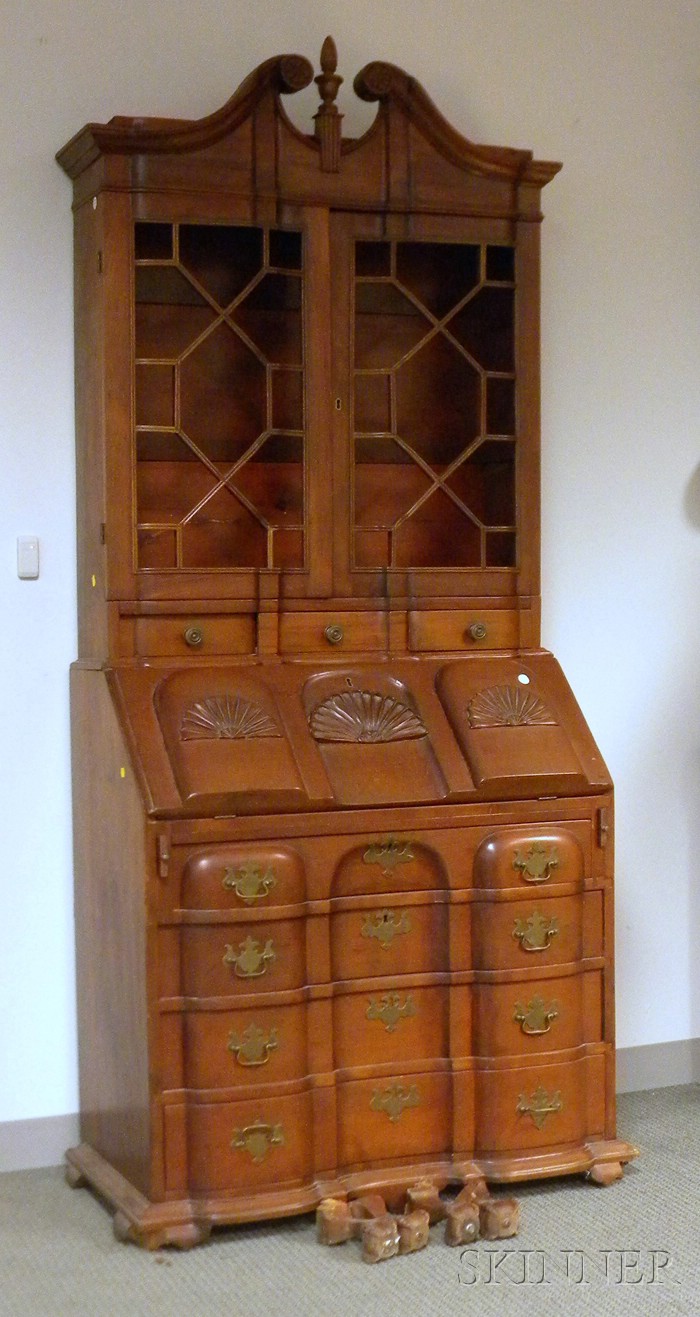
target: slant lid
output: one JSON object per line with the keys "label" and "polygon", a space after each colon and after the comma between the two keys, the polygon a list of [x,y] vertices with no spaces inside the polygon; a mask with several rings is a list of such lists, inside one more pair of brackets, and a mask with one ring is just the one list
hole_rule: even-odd
{"label": "slant lid", "polygon": [[610,787],[609,776],[561,670],[550,654],[539,652],[520,657],[478,655],[450,660],[415,658],[386,662],[315,665],[297,661],[169,667],[124,664],[108,675],[117,707],[134,752],[149,811],[160,816],[274,813],[395,805],[411,805],[588,794]]}

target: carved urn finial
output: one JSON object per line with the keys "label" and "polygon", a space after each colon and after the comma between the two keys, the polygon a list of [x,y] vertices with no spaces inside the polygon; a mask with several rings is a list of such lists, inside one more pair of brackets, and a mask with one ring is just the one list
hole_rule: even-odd
{"label": "carved urn finial", "polygon": [[337,49],[332,36],[327,36],[323,43],[320,60],[322,72],[314,79],[323,100],[314,118],[315,126],[315,135],[320,145],[321,167],[324,172],[338,172],[340,161],[341,127],[342,115],[334,104],[343,78],[336,73],[337,65]]}

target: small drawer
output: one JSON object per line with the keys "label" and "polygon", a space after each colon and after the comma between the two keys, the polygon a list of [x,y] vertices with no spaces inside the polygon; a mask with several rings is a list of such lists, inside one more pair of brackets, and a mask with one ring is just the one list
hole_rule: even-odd
{"label": "small drawer", "polygon": [[263,910],[273,906],[293,904],[305,898],[304,870],[300,857],[294,852],[279,846],[234,844],[205,850],[198,848],[196,852],[185,855],[178,866],[181,870],[180,898],[183,909],[196,909]]}
{"label": "small drawer", "polygon": [[388,899],[387,905],[339,910],[332,913],[330,924],[332,976],[334,980],[446,971],[448,967],[448,911],[445,902],[426,904],[406,904]]}
{"label": "small drawer", "polygon": [[435,1059],[449,1054],[449,1013],[447,988],[439,987],[394,989],[390,984],[384,989],[346,993],[335,997],[333,1003],[334,1065],[338,1068]]}
{"label": "small drawer", "polygon": [[599,890],[575,896],[544,899],[543,894],[534,895],[521,901],[475,902],[472,908],[472,957],[474,969],[535,969],[542,964],[565,964],[580,960],[582,956],[602,955],[602,898]]}
{"label": "small drawer", "polygon": [[524,981],[495,984],[475,984],[473,990],[473,1049],[476,1056],[530,1055],[534,1058],[543,1053],[574,1048],[586,1043],[602,1041],[602,972],[595,970],[560,978],[528,979]]}
{"label": "small drawer", "polygon": [[181,931],[181,957],[182,995],[197,998],[215,997],[286,990],[302,986],[305,980],[305,923],[302,917],[259,921],[251,923],[185,926]]}
{"label": "small drawer", "polygon": [[236,1194],[267,1186],[274,1188],[302,1182],[310,1176],[312,1168],[312,1107],[310,1093],[304,1093],[221,1104],[189,1102],[186,1113],[189,1185],[193,1192],[217,1191]]}
{"label": "small drawer", "polygon": [[481,843],[474,858],[473,878],[474,888],[538,888],[554,884],[581,884],[586,866],[584,855],[588,858],[590,853],[590,829],[585,824],[575,825],[578,835],[564,828],[546,828],[540,831],[532,827],[502,829],[488,837]]}
{"label": "small drawer", "polygon": [[324,653],[330,655],[351,652],[381,652],[387,650],[387,613],[359,611],[355,612],[281,614],[279,628],[279,647],[282,654]]}
{"label": "small drawer", "polygon": [[306,1007],[303,1003],[281,1006],[266,1006],[261,996],[261,1002],[253,1008],[234,1011],[190,1011],[182,1014],[183,1047],[183,1075],[179,1086],[196,1089],[232,1088],[301,1078],[307,1073]]}
{"label": "small drawer", "polygon": [[450,1077],[443,1073],[422,1073],[339,1083],[337,1093],[338,1129],[338,1156],[340,1166],[351,1167],[364,1162],[378,1162],[410,1156],[428,1156],[445,1152],[450,1145],[451,1133],[451,1112]]}
{"label": "small drawer", "polygon": [[579,1056],[557,1064],[477,1071],[475,1078],[476,1110],[476,1154],[482,1154],[559,1146],[588,1138],[602,1138],[605,1122],[605,1055],[599,1051],[587,1056]]}
{"label": "small drawer", "polygon": [[178,616],[139,618],[135,619],[135,651],[138,656],[158,655],[184,657],[188,656],[249,654],[254,652],[256,643],[255,621],[252,615],[207,615],[198,617]]}
{"label": "small drawer", "polygon": [[408,649],[415,652],[503,649],[517,648],[519,642],[519,630],[518,615],[515,610],[472,610],[430,610],[409,612],[408,621]]}

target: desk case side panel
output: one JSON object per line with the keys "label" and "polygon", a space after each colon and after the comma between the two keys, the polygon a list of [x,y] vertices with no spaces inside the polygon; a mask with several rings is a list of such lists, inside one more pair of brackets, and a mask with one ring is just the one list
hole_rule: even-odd
{"label": "desk case side panel", "polygon": [[87,203],[74,210],[74,254],[76,465],[76,499],[79,514],[77,532],[77,584],[79,655],[105,657],[109,648],[106,599],[107,577],[104,539],[107,516],[104,434],[105,430],[105,402],[102,382],[105,368],[104,283],[99,262],[105,245],[104,212]]}
{"label": "desk case side panel", "polygon": [[146,825],[139,790],[103,672],[74,666],[71,673],[75,895],[81,1120],[81,1139],[135,1186],[148,1194],[153,1192],[149,1081],[146,889]]}

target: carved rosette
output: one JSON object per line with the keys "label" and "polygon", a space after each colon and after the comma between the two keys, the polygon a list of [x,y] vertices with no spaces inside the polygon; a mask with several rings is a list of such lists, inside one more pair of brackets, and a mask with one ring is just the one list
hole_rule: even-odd
{"label": "carved rosette", "polygon": [[467,704],[467,716],[472,729],[503,726],[544,725],[552,725],[557,722],[539,697],[521,687],[508,685],[500,685],[480,692]]}
{"label": "carved rosette", "polygon": [[279,738],[281,734],[277,726],[261,706],[238,695],[232,696],[228,694],[222,697],[210,697],[196,703],[184,714],[180,729],[181,740],[209,739],[232,739]]}
{"label": "carved rosette", "polygon": [[392,697],[369,691],[349,691],[334,695],[313,710],[309,720],[310,730],[315,739],[323,742],[378,743],[420,738],[426,735],[426,728],[417,713],[406,704]]}

